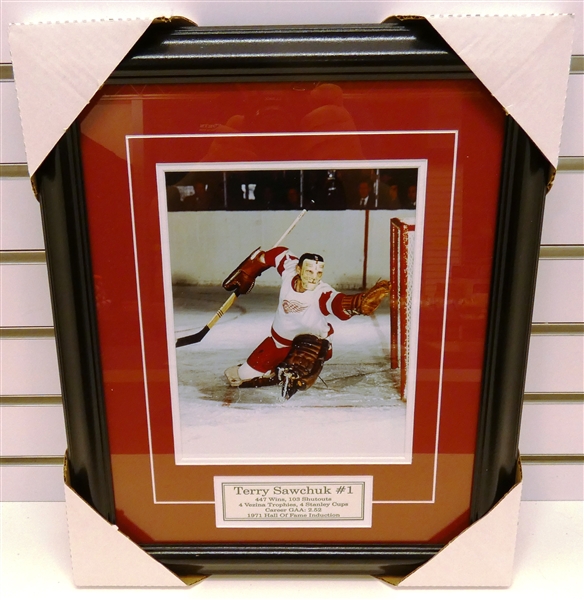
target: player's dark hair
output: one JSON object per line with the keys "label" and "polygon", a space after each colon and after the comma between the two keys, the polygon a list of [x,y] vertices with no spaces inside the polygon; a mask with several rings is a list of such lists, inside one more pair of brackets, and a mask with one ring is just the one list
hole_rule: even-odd
{"label": "player's dark hair", "polygon": [[298,267],[302,267],[304,261],[308,259],[309,260],[320,262],[324,263],[324,260],[322,256],[318,254],[314,253],[305,253],[300,256],[300,257],[298,261]]}

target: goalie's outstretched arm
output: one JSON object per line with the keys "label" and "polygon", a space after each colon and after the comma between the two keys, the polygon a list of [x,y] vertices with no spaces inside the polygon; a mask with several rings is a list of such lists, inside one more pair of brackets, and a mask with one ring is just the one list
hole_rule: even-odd
{"label": "goalie's outstretched arm", "polygon": [[386,280],[379,280],[373,287],[364,292],[352,295],[338,294],[334,299],[332,303],[333,313],[341,319],[344,320],[356,315],[372,315],[386,297],[390,295],[391,283]]}
{"label": "goalie's outstretched arm", "polygon": [[[229,275],[223,283],[223,287],[232,293],[227,300],[215,314],[209,322],[197,333],[179,338],[176,342],[176,348],[199,342],[203,339],[208,332],[233,304],[238,296],[249,292],[252,288],[257,277],[272,265],[267,264],[265,258],[265,253],[259,248],[257,248]],[[306,213],[308,211],[302,210],[269,252],[278,249],[282,242]]]}

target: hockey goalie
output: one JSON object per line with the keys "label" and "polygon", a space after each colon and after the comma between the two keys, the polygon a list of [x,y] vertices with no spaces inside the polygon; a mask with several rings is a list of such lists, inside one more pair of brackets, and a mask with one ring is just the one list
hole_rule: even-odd
{"label": "hockey goalie", "polygon": [[332,357],[331,337],[334,329],[327,319],[331,314],[343,321],[357,315],[371,315],[390,292],[390,281],[380,280],[370,289],[364,292],[350,295],[338,292],[322,280],[324,268],[324,258],[318,254],[306,253],[297,258],[286,247],[276,247],[268,251],[256,250],[235,269],[223,282],[223,287],[228,291],[246,294],[253,288],[256,278],[269,268],[275,268],[282,279],[277,311],[272,324],[270,335],[254,350],[243,364],[230,367],[224,372],[232,387],[258,387],[266,385],[281,385],[282,397],[288,399],[298,391],[310,388],[317,379],[325,362]]}

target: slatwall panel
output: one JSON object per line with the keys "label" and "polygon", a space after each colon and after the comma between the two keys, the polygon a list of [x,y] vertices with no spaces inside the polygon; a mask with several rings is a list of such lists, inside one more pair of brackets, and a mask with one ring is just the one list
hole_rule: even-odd
{"label": "slatwall panel", "polygon": [[[299,3],[251,2],[202,2],[186,4],[175,2],[124,3],[84,2],[0,3],[2,30],[0,41],[0,276],[1,294],[0,317],[0,471],[2,500],[62,500],[62,456],[66,444],[52,324],[39,209],[26,176],[25,156],[11,71],[6,31],[8,22],[47,21],[137,16],[136,5],[141,4],[140,15],[166,13],[185,14],[202,25],[349,22],[379,22],[392,13],[436,12],[436,2],[379,2],[364,0],[355,3],[331,1],[327,2]],[[506,13],[515,13],[578,12],[578,20],[561,148],[562,159],[554,186],[547,198],[520,445],[524,460],[524,499],[583,499],[584,346],[584,143],[583,139],[584,45],[582,34],[582,5],[572,2],[535,2],[505,2]],[[448,12],[455,14],[486,12],[497,14],[501,9],[501,2],[448,2]]]}

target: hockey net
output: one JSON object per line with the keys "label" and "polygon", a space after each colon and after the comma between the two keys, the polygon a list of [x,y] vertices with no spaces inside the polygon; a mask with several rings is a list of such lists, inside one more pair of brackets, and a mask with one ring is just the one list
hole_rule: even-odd
{"label": "hockey net", "polygon": [[392,285],[390,295],[390,365],[392,369],[397,369],[399,373],[399,388],[401,399],[407,401],[406,385],[409,362],[411,306],[412,302],[413,266],[414,252],[414,234],[415,226],[393,217],[390,221],[390,276]]}

